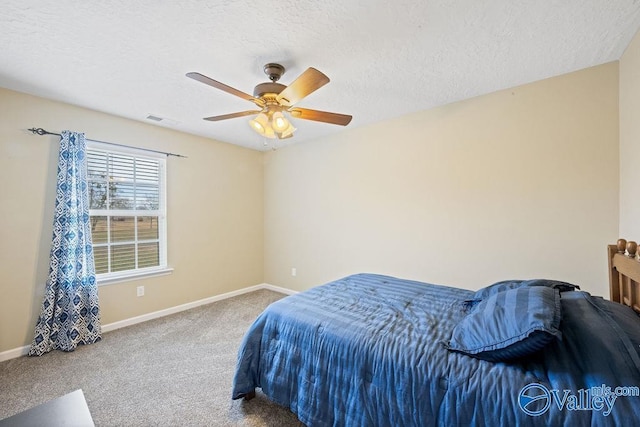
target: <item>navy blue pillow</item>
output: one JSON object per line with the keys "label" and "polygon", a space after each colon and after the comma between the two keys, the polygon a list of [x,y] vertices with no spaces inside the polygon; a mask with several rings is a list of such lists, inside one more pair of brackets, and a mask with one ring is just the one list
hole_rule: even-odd
{"label": "navy blue pillow", "polygon": [[539,351],[554,339],[561,338],[560,326],[561,316],[560,293],[559,289],[543,286],[524,286],[495,293],[476,304],[466,317],[454,328],[451,338],[446,347],[450,350],[459,352],[488,361],[505,361],[520,358]]}
{"label": "navy blue pillow", "polygon": [[477,291],[472,299],[483,299],[496,293],[510,289],[518,288],[524,286],[542,286],[559,289],[560,292],[571,291],[581,288],[579,286],[569,283],[560,281],[544,279],[534,279],[530,280],[509,280],[498,282],[483,288]]}

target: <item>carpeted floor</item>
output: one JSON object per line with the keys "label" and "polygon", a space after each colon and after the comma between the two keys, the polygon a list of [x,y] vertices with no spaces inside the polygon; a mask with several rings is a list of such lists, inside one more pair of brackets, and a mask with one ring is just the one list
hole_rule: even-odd
{"label": "carpeted floor", "polygon": [[0,363],[0,419],[7,417],[75,390],[82,389],[96,426],[298,426],[302,425],[290,411],[271,402],[258,391],[256,398],[248,402],[231,400],[231,388],[235,365],[237,350],[245,332],[265,306],[285,296],[268,290],[260,290],[147,322],[103,334],[102,342],[80,347],[72,353],[54,351],[40,357],[22,357]]}

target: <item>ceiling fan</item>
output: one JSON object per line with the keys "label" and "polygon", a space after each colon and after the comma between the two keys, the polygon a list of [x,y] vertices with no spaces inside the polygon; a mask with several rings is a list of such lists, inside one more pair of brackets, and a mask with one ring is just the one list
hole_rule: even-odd
{"label": "ceiling fan", "polygon": [[326,75],[311,66],[288,86],[277,82],[286,71],[282,65],[275,63],[269,63],[264,66],[264,72],[269,77],[270,82],[261,83],[254,87],[253,96],[243,92],[196,72],[190,72],[185,75],[193,79],[254,103],[259,109],[250,110],[203,118],[209,121],[218,121],[252,115],[257,116],[248,122],[254,130],[265,137],[283,139],[292,137],[296,129],[287,118],[286,114],[296,118],[345,126],[352,120],[352,116],[343,114],[314,110],[295,106],[298,102],[330,81]]}

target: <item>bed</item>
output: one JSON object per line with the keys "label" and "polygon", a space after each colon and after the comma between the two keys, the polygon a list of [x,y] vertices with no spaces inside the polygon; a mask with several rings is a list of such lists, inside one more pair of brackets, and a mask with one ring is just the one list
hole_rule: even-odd
{"label": "bed", "polygon": [[608,247],[611,301],[588,294],[572,284],[553,280],[507,280],[473,291],[373,274],[356,274],[285,298],[270,305],[252,324],[240,347],[231,398],[251,400],[257,387],[270,399],[290,409],[307,426],[555,425],[632,425],[640,422],[640,261],[636,258],[637,244],[621,240]]}

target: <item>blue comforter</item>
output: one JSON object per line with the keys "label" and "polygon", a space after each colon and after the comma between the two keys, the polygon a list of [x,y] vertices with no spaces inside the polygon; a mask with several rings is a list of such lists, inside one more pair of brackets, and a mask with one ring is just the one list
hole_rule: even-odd
{"label": "blue comforter", "polygon": [[[548,425],[563,426],[637,425],[640,420],[640,398],[636,394],[640,385],[640,318],[629,308],[578,291],[562,293],[562,340],[557,340],[536,355],[513,362],[489,362],[446,350],[444,346],[456,324],[465,316],[472,291],[368,274],[358,274],[283,299],[270,305],[258,318],[247,333],[239,351],[232,398],[239,399],[259,387],[270,399],[289,408],[308,426]],[[535,405],[526,405],[533,398]]]}

